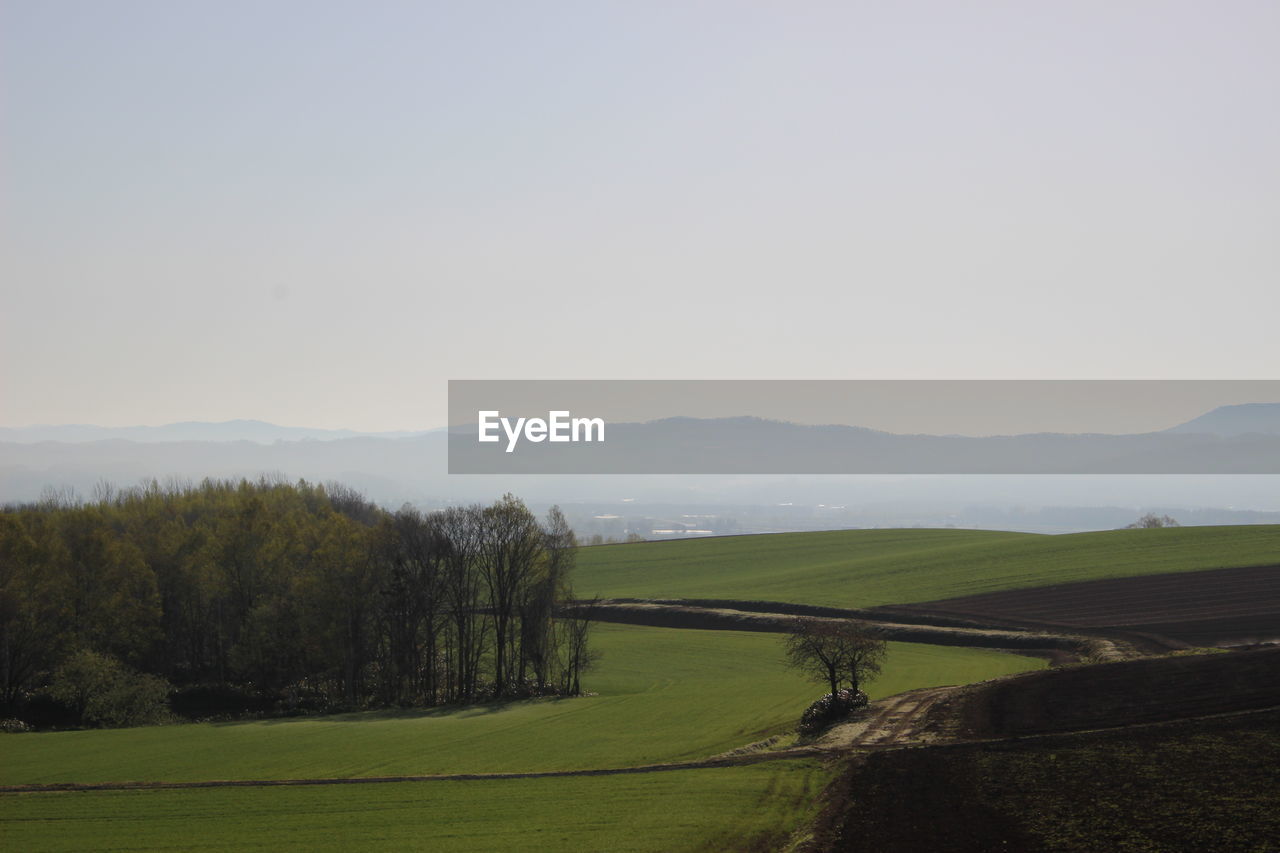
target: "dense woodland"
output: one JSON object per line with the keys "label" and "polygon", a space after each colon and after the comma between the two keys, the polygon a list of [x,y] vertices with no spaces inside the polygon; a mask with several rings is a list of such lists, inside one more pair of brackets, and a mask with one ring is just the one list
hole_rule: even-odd
{"label": "dense woodland", "polygon": [[[436,705],[545,694],[576,694],[590,658],[585,617],[557,614],[558,605],[570,599],[575,537],[557,508],[541,523],[518,499],[424,514],[410,508],[389,513],[342,486],[263,480],[105,491],[91,504],[55,497],[0,512],[0,717],[17,717],[41,702],[60,702],[87,723],[94,694],[126,682],[134,694],[164,689],[178,710],[285,711],[307,708]],[[99,714],[99,723],[132,719],[128,713]]]}

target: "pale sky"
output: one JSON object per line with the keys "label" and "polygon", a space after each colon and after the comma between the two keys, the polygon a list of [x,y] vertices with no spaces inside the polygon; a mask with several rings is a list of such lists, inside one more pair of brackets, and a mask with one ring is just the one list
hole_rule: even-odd
{"label": "pale sky", "polygon": [[754,3],[750,2],[390,3],[3,0],[0,24],[0,426],[52,423],[144,424],[251,417],[288,425],[376,430],[425,428],[445,424],[447,379],[1277,378],[1276,319],[1280,314],[1280,12],[1277,2]]}

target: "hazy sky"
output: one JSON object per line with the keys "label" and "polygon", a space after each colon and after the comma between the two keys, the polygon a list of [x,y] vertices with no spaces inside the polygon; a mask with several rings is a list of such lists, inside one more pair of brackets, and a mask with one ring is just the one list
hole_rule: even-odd
{"label": "hazy sky", "polygon": [[0,425],[89,422],[112,425],[253,417],[285,424],[377,430],[443,425],[449,378],[1276,378],[1280,281],[1280,4],[1273,2],[604,3],[59,2],[6,0],[0,8]]}

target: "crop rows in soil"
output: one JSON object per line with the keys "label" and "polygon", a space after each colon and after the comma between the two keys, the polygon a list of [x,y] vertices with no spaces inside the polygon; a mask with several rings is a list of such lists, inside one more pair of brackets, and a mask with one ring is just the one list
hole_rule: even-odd
{"label": "crop rows in soil", "polygon": [[1106,728],[1280,706],[1280,647],[1238,652],[1149,658],[1098,665],[1033,672],[965,689],[952,699],[969,737],[1000,737]]}
{"label": "crop rows in soil", "polygon": [[1280,565],[1129,577],[1002,591],[890,608],[893,612],[974,617],[1050,627],[1111,628],[1150,633],[1204,645],[1222,641],[1262,641],[1280,637]]}

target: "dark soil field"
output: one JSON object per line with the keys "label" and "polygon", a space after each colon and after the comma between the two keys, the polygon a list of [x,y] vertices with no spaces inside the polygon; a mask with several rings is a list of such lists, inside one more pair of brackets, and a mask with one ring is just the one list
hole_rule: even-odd
{"label": "dark soil field", "polygon": [[959,851],[1074,851],[1280,851],[1280,646],[1252,650],[1173,655],[1040,671],[957,688],[916,691],[882,703],[881,716],[902,718],[889,738],[856,737],[850,745],[861,750],[824,794],[826,804],[809,837],[808,851]]}
{"label": "dark soil field", "polygon": [[1124,726],[1276,707],[1280,707],[1280,647],[1259,650],[1164,657],[1058,669],[1026,674],[960,690],[939,704],[935,714],[951,716],[958,722],[961,737],[997,738]]}
{"label": "dark soil field", "polygon": [[808,850],[890,853],[925,851],[987,852],[1086,851],[1202,851],[1209,853],[1280,851],[1280,712],[1273,712],[1105,732],[1054,736],[1009,742],[884,751],[857,757],[827,791],[828,803],[814,830]]}
{"label": "dark soil field", "polygon": [[890,612],[976,617],[1031,627],[1110,628],[1169,637],[1193,645],[1205,646],[1232,643],[1254,643],[1280,638],[1280,565],[1117,578],[1002,591],[889,608]]}

